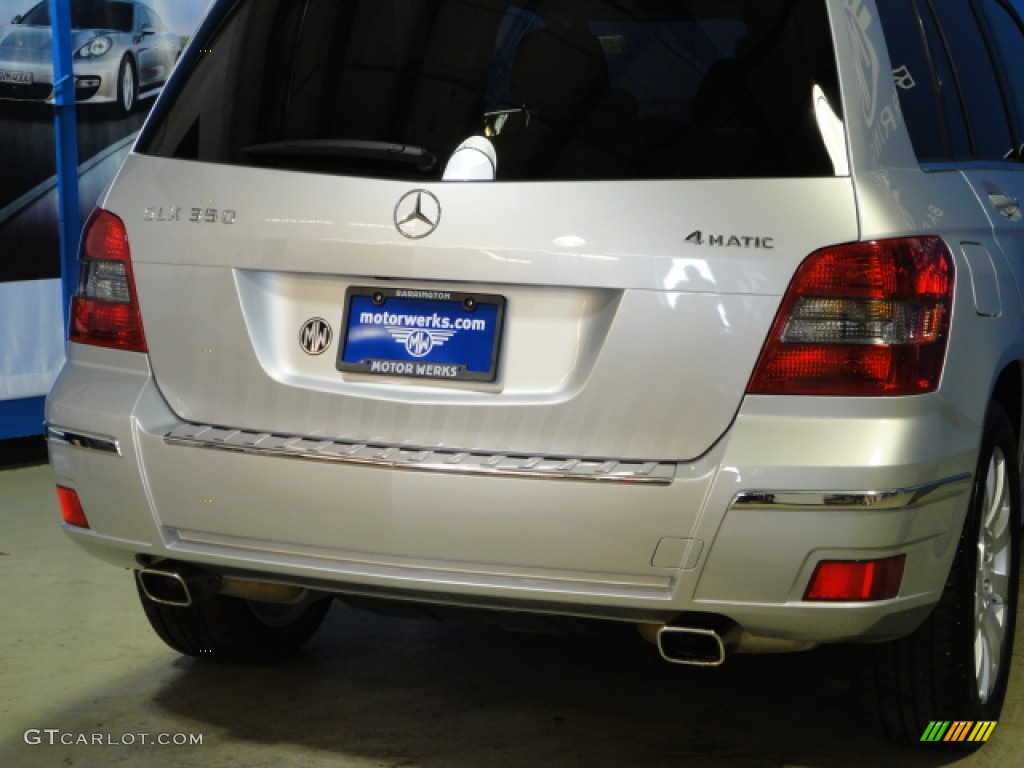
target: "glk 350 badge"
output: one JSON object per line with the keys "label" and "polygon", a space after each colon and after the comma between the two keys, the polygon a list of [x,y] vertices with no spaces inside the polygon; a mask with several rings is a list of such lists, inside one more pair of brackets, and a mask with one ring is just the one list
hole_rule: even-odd
{"label": "glk 350 badge", "polygon": [[234,224],[237,219],[237,212],[233,209],[226,209],[195,207],[187,208],[173,206],[169,207],[149,207],[144,209],[143,221],[170,222],[188,221],[194,223],[213,223]]}

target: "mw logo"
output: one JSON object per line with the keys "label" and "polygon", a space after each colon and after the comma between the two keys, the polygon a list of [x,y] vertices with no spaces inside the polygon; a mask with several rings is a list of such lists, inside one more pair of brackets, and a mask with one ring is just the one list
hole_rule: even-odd
{"label": "mw logo", "polygon": [[299,341],[302,348],[307,354],[315,356],[323,353],[330,347],[333,335],[330,324],[322,318],[314,318],[307,321],[300,330]]}

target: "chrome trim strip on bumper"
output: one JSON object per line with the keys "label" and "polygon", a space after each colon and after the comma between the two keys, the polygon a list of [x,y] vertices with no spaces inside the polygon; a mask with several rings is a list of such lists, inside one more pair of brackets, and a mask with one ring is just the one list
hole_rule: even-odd
{"label": "chrome trim strip on bumper", "polygon": [[677,471],[675,463],[492,454],[421,449],[410,447],[276,435],[202,425],[184,424],[165,434],[164,441],[167,445],[185,446],[312,461],[353,464],[409,471],[429,471],[456,474],[476,474],[494,476],[654,485],[670,485]]}
{"label": "chrome trim strip on bumper", "polygon": [[50,441],[70,445],[74,447],[89,450],[120,456],[122,455],[119,443],[115,438],[62,429],[48,426],[47,431],[47,439]]}
{"label": "chrome trim strip on bumper", "polygon": [[751,491],[739,493],[731,506],[752,509],[794,508],[811,511],[844,508],[856,508],[878,510],[905,509],[954,497],[970,489],[973,476],[966,473],[932,483],[910,488],[885,491],[863,491],[851,492],[829,491]]}

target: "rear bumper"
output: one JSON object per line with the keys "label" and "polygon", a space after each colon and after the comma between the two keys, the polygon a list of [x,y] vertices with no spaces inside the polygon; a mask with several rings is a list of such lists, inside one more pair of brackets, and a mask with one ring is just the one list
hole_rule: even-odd
{"label": "rear bumper", "polygon": [[[507,459],[486,470],[465,471],[435,458],[414,472],[391,461],[409,451],[400,446],[373,446],[351,457],[314,455],[316,451],[265,450],[174,439],[190,429],[173,415],[152,379],[144,356],[71,346],[70,360],[48,401],[51,460],[58,483],[78,490],[91,529],[65,528],[78,545],[107,561],[129,568],[164,558],[195,563],[215,571],[345,593],[481,607],[652,622],[666,621],[682,611],[725,615],[755,635],[814,642],[883,639],[911,632],[937,601],[953,556],[966,509],[978,438],[977,426],[951,412],[939,395],[895,401],[796,401],[792,398],[748,398],[729,433],[695,463],[623,462],[620,467],[654,466],[671,481],[639,482],[591,470],[609,462],[560,458],[564,472],[550,472],[554,459]],[[815,565],[822,559],[868,559],[906,553],[907,567],[899,597],[875,603],[809,604],[801,599]]]}

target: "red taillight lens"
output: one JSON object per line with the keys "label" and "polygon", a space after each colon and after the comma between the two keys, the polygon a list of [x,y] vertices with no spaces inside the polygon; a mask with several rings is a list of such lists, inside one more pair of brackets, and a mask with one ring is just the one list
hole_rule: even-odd
{"label": "red taillight lens", "polygon": [[812,254],[799,269],[790,286],[748,388],[749,394],[864,395],[912,395],[934,391],[938,387],[945,358],[954,284],[954,263],[948,248],[940,238],[928,237],[869,242],[835,247]]}
{"label": "red taillight lens", "polygon": [[79,497],[76,491],[62,486],[57,486],[57,491],[58,499],[63,519],[65,523],[72,526],[86,529],[90,527],[81,504]]}
{"label": "red taillight lens", "polygon": [[806,601],[875,601],[895,598],[899,594],[905,563],[906,555],[900,555],[884,559],[863,561],[822,561],[817,566],[804,596]]}
{"label": "red taillight lens", "polygon": [[121,219],[107,211],[97,208],[90,217],[84,229],[80,248],[81,274],[78,291],[72,302],[70,330],[70,338],[72,342],[140,352],[148,352],[135,289],[130,250],[126,229]]}

